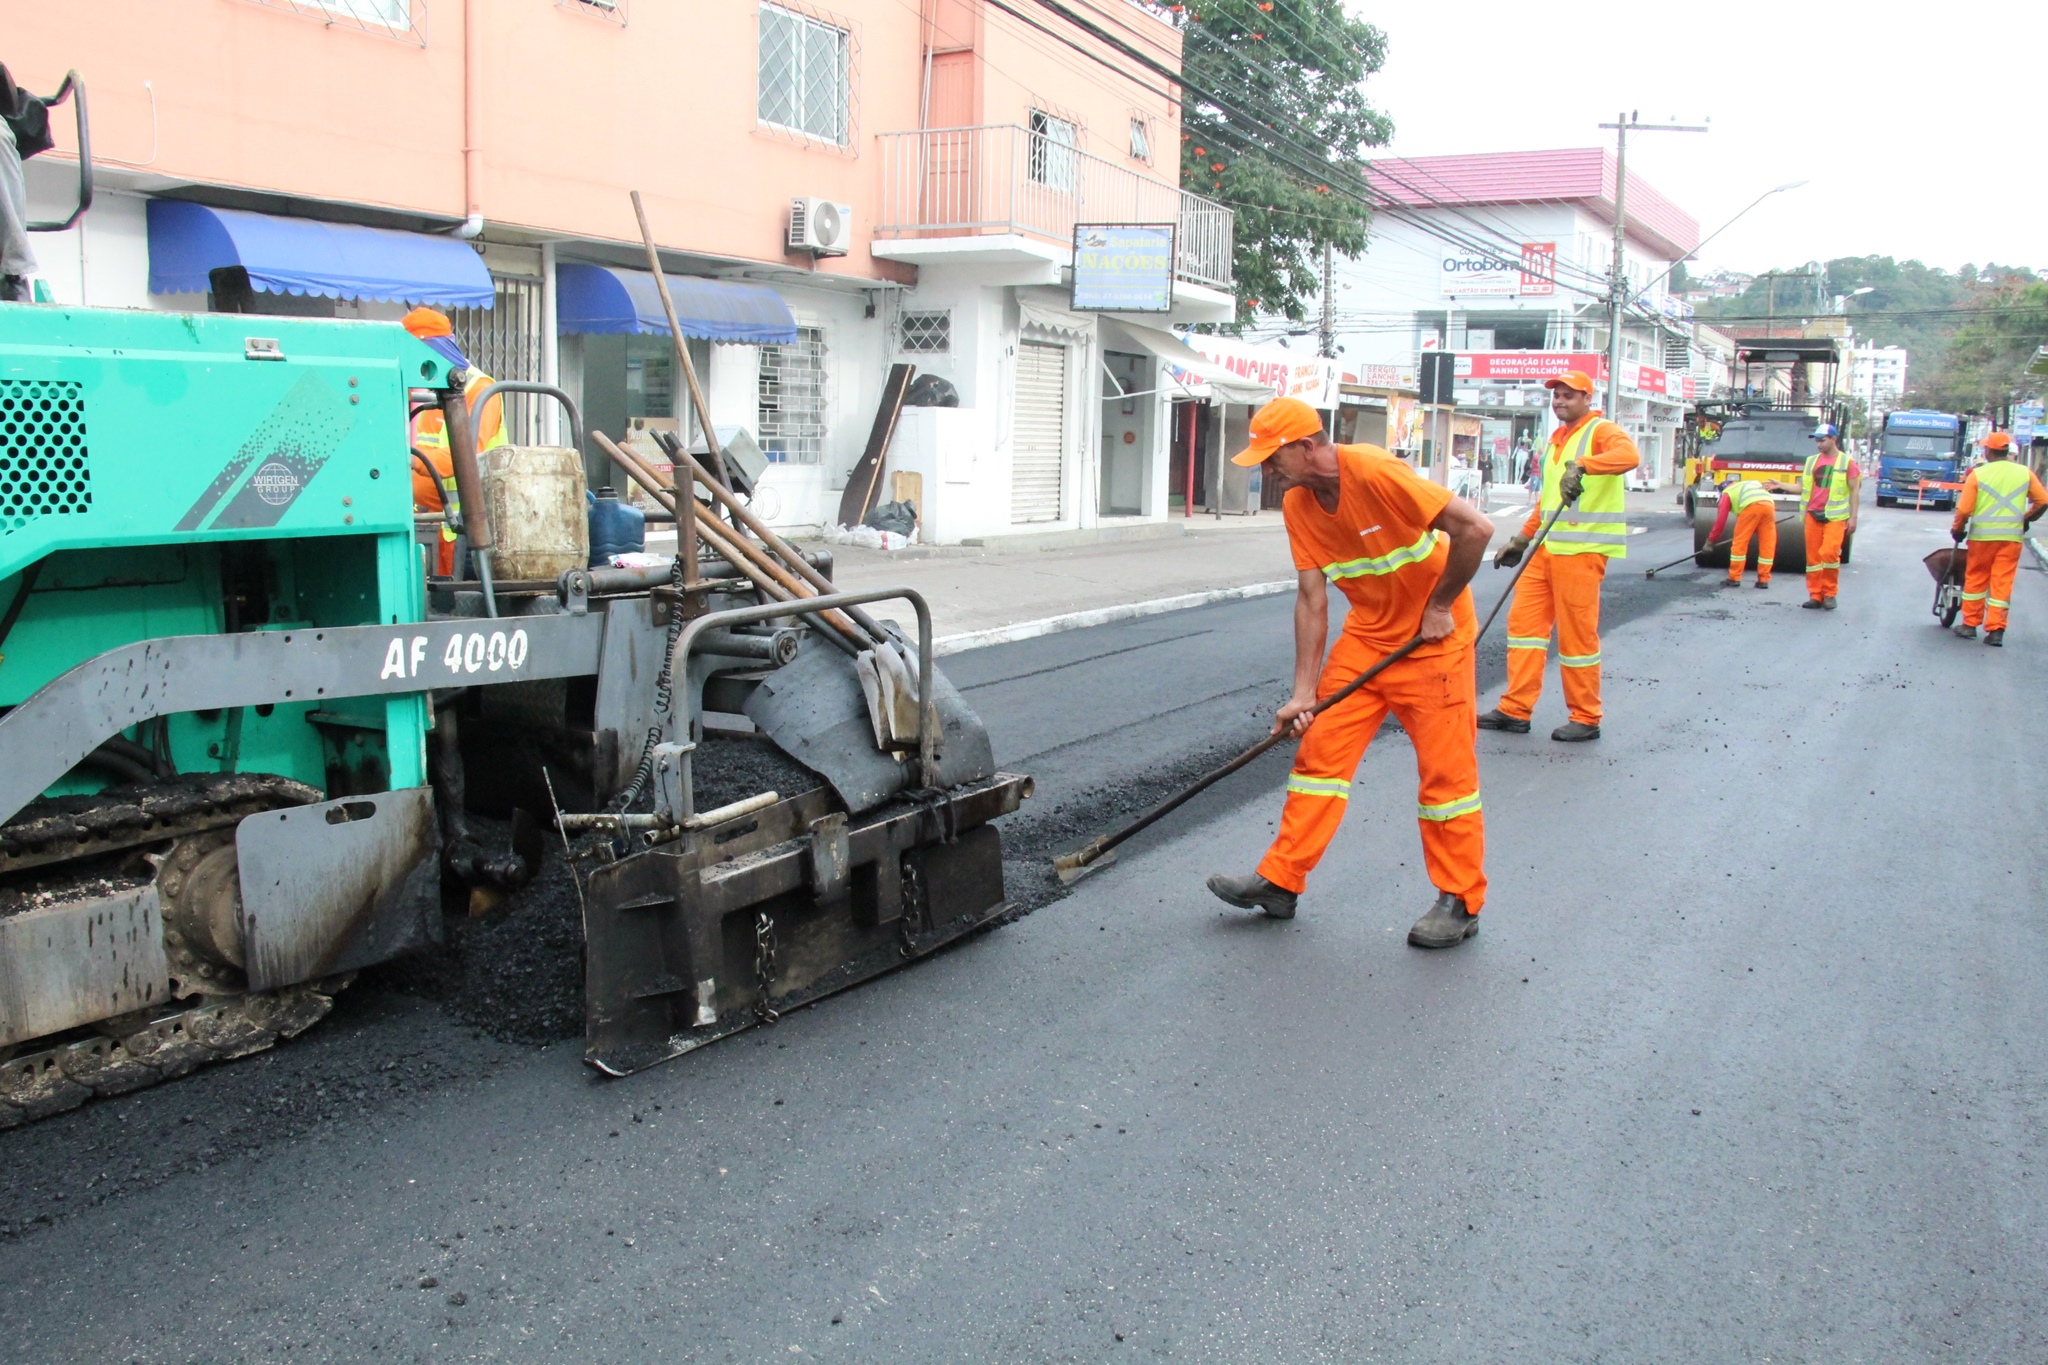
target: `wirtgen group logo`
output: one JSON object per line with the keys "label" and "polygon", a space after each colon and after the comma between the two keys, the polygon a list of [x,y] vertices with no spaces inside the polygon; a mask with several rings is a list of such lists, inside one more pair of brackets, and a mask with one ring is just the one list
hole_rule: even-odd
{"label": "wirtgen group logo", "polygon": [[276,461],[271,461],[262,466],[250,479],[250,486],[268,506],[281,507],[292,501],[302,487],[302,482],[288,466]]}

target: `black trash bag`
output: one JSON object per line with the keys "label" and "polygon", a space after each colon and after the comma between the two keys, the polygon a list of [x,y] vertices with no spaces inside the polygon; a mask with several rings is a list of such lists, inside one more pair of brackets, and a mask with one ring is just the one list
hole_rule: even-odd
{"label": "black trash bag", "polygon": [[919,376],[912,382],[906,393],[902,404],[907,407],[936,407],[957,408],[960,402],[957,388],[950,381],[940,376],[928,373]]}
{"label": "black trash bag", "polygon": [[908,538],[916,528],[917,516],[914,504],[907,500],[882,503],[869,512],[863,520],[865,524],[880,531],[896,533]]}

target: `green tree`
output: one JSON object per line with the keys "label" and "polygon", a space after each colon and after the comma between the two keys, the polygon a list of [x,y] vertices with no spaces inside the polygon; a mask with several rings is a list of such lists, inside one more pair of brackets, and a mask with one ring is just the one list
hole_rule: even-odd
{"label": "green tree", "polygon": [[1827,314],[1840,296],[1859,343],[1908,349],[1908,388],[1930,385],[1942,368],[1952,338],[1969,319],[1969,310],[1983,306],[2001,291],[2035,281],[2035,272],[2022,267],[1966,264],[1953,273],[1915,260],[1899,261],[1887,256],[1836,258],[1826,262],[1817,278],[1786,274],[1806,267],[1790,267],[1773,272],[1775,279],[1760,277],[1739,297],[1706,301],[1699,309],[1699,317],[1739,336],[1752,327],[1761,335],[1765,318],[1774,317],[1783,325]]}
{"label": "green tree", "polygon": [[[1379,29],[1348,14],[1341,0],[1192,0],[1177,15],[1183,35],[1183,71],[1193,89],[1219,96],[1242,119],[1190,93],[1183,111],[1182,186],[1226,205],[1235,211],[1234,267],[1240,326],[1257,313],[1304,320],[1320,297],[1323,248],[1352,256],[1364,252],[1371,211],[1361,195],[1365,149],[1384,145],[1392,135],[1392,120],[1369,104],[1361,84],[1385,62],[1386,38]],[[1338,169],[1331,177],[1318,172],[1325,160]]]}
{"label": "green tree", "polygon": [[1978,290],[1975,305],[1984,310],[1982,316],[1969,318],[1954,330],[1939,365],[1927,381],[1910,384],[1908,398],[1916,405],[1948,411],[2001,417],[2010,402],[2041,389],[2040,381],[2023,373],[2038,347],[2048,343],[2048,283],[2030,282],[2009,276],[1998,283]]}

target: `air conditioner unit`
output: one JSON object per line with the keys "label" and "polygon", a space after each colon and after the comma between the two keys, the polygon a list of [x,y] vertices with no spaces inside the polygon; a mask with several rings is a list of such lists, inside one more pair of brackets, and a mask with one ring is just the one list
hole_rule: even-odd
{"label": "air conditioner unit", "polygon": [[846,255],[850,248],[852,237],[852,206],[813,197],[797,197],[792,200],[787,240],[788,247],[793,250],[806,250],[818,255]]}

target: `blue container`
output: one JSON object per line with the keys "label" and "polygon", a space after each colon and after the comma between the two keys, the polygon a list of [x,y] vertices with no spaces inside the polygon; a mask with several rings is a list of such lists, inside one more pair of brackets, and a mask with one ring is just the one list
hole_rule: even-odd
{"label": "blue container", "polygon": [[645,516],[641,510],[619,500],[613,487],[605,486],[586,494],[589,503],[588,520],[590,553],[589,566],[607,566],[614,555],[645,551]]}

